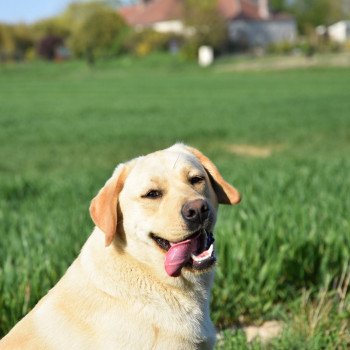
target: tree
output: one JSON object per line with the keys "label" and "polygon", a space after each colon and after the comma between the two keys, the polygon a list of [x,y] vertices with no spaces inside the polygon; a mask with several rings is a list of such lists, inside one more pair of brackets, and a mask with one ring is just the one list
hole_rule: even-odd
{"label": "tree", "polygon": [[38,52],[40,56],[48,60],[53,60],[56,58],[57,50],[59,47],[63,46],[63,41],[62,37],[52,35],[48,35],[39,41],[38,48]]}
{"label": "tree", "polygon": [[220,13],[218,9],[216,0],[185,0],[185,24],[192,32],[190,39],[186,46],[190,45],[193,52],[196,55],[199,46],[204,45],[208,45],[218,50],[227,42],[228,34],[226,21]]}
{"label": "tree", "polygon": [[287,12],[289,9],[289,5],[287,0],[270,0],[269,3],[270,10],[274,13],[285,12]]}
{"label": "tree", "polygon": [[10,25],[4,25],[0,25],[0,52],[2,60],[12,59],[19,60],[23,59],[26,55],[28,51],[34,47],[34,40],[30,26],[24,24]]}
{"label": "tree", "polygon": [[16,59],[23,59],[26,55],[28,51],[34,47],[34,40],[31,28],[30,26],[23,24],[18,24],[13,27],[14,32],[14,36],[16,51],[15,53]]}
{"label": "tree", "polygon": [[5,61],[9,59],[13,56],[13,52],[15,51],[15,43],[13,30],[12,26],[4,24],[1,24],[0,29],[0,47],[1,61]]}
{"label": "tree", "polygon": [[345,4],[344,0],[296,0],[292,7],[294,13],[297,19],[299,29],[302,34],[306,34],[314,30],[315,27],[319,25],[329,25],[347,17]]}
{"label": "tree", "polygon": [[114,10],[103,4],[98,2],[91,3],[75,3],[70,6],[63,17],[71,23],[75,23],[72,29],[72,34],[69,41],[69,45],[75,55],[86,58],[89,64],[93,64],[96,58],[106,55],[117,53],[118,45],[123,34],[127,27],[124,21]]}
{"label": "tree", "polygon": [[46,37],[52,36],[59,37],[63,39],[68,38],[71,33],[71,24],[66,22],[61,16],[41,20],[33,24],[33,33],[37,41],[39,41]]}

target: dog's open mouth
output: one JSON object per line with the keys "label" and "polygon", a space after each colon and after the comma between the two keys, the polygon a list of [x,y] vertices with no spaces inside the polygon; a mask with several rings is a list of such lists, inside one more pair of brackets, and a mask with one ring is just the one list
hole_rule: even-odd
{"label": "dog's open mouth", "polygon": [[205,230],[200,230],[184,240],[176,243],[173,243],[166,240],[153,234],[151,235],[152,239],[156,242],[159,247],[166,251],[165,258],[165,269],[169,276],[178,277],[181,273],[181,269],[184,267],[196,270],[205,270],[212,266],[216,260],[214,248],[214,238],[212,233]]}

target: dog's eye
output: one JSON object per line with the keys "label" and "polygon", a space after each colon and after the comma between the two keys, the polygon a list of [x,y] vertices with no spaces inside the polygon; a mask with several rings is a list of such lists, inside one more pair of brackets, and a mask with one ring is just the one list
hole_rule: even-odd
{"label": "dog's eye", "polygon": [[204,181],[204,178],[200,176],[193,176],[195,177],[191,177],[189,180],[189,182],[193,185],[194,185],[198,183],[200,183]]}
{"label": "dog's eye", "polygon": [[146,194],[141,197],[146,198],[148,198],[153,199],[158,198],[162,196],[162,192],[158,190],[150,190],[150,191],[146,193]]}

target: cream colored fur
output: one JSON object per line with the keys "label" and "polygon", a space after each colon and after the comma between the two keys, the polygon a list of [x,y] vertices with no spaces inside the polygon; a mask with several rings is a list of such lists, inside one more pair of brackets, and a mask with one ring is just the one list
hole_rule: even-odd
{"label": "cream colored fur", "polygon": [[[240,200],[236,190],[225,182],[212,163],[198,151],[178,143],[171,148],[148,155],[118,166],[112,177],[93,200],[90,210],[96,226],[77,258],[57,284],[39,302],[32,311],[19,322],[0,342],[0,350],[11,349],[103,350],[116,349],[213,349],[215,341],[215,330],[209,316],[210,291],[213,280],[213,269],[201,272],[183,268],[180,277],[169,277],[164,270],[164,253],[149,236],[152,232],[172,242],[181,241],[190,234],[180,214],[180,210],[185,201],[205,197],[215,214],[219,203],[234,204]],[[141,197],[148,191],[155,188],[163,190],[164,195],[160,200]],[[190,185],[187,178],[197,175],[205,176],[205,182],[195,186]]]}

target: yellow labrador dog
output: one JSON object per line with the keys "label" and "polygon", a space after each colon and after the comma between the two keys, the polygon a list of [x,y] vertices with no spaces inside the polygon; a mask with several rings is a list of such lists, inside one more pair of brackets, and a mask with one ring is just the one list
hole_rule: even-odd
{"label": "yellow labrador dog", "polygon": [[53,349],[57,350],[162,349],[212,349],[215,342],[215,330],[209,314],[210,291],[213,280],[213,267],[215,263],[215,256],[213,232],[218,204],[237,204],[240,199],[239,192],[225,181],[211,161],[197,150],[181,144],[176,144],[170,148],[137,158],[118,166],[111,177],[91,202],[90,213],[96,226],[79,255],[58,283],[0,342],[0,349]]}

